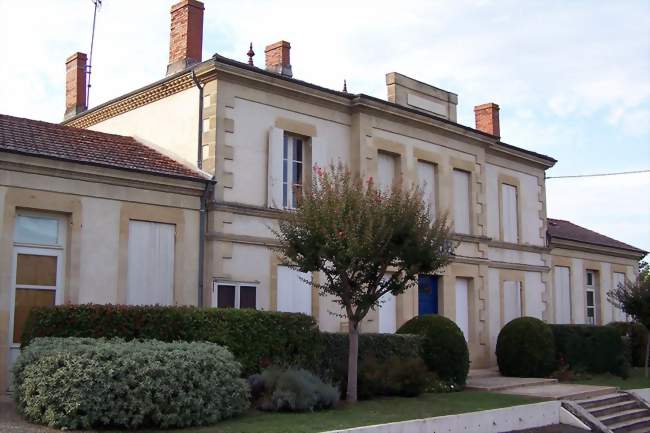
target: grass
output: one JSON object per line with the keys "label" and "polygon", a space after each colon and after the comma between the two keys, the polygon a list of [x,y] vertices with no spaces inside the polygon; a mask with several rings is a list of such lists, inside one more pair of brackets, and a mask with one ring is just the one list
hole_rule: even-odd
{"label": "grass", "polygon": [[629,379],[623,379],[619,377],[608,374],[592,375],[588,378],[572,381],[572,383],[591,385],[613,386],[622,389],[629,389],[650,388],[650,378],[646,378],[644,374],[644,368],[635,367],[631,370]]}
{"label": "grass", "polygon": [[485,392],[465,391],[456,393],[440,394],[425,394],[416,398],[385,398],[359,402],[355,405],[342,405],[336,409],[310,413],[267,413],[251,410],[244,416],[207,427],[168,431],[166,433],[176,432],[189,433],[313,433],[344,428],[447,415],[505,407],[539,402],[539,399]]}

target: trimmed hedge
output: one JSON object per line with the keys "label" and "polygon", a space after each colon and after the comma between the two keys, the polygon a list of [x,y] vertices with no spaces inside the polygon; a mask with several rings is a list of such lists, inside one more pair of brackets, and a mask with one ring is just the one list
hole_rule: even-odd
{"label": "trimmed hedge", "polygon": [[211,343],[187,342],[167,343],[155,340],[126,342],[120,339],[64,338],[38,338],[22,351],[13,368],[12,384],[18,411],[29,421],[63,429],[87,429],[95,427],[116,427],[132,429],[143,427],[169,428],[210,424],[243,412],[249,407],[249,392],[247,382],[240,378],[241,368],[226,348]]}
{"label": "trimmed hedge", "polygon": [[313,318],[304,314],[273,312],[244,309],[199,308],[186,306],[133,306],[85,304],[35,308],[30,314],[22,336],[23,347],[27,345],[36,337],[75,337],[139,339],[154,339],[162,341],[206,341],[226,346],[242,365],[244,375],[253,374],[270,365],[302,367],[312,369],[318,363],[322,349],[318,326]]}
{"label": "trimmed hedge", "polygon": [[629,355],[628,359],[631,365],[635,367],[644,367],[645,363],[648,337],[648,329],[642,324],[634,322],[612,322],[607,325],[615,328],[622,337],[627,337],[629,344]]}
{"label": "trimmed hedge", "polygon": [[625,345],[619,333],[614,327],[608,326],[580,325],[549,325],[555,338],[555,357],[560,365],[568,364],[572,370],[581,370],[597,374],[606,372],[623,377],[627,377],[629,370],[629,364],[625,356]]}
{"label": "trimmed hedge", "polygon": [[[359,334],[359,378],[365,364],[373,362],[386,362],[390,360],[411,360],[419,357],[423,340],[421,336],[413,335],[381,334]],[[349,342],[347,333],[321,333],[323,352],[317,371],[320,377],[325,379],[338,386],[344,395],[347,387],[347,379]],[[363,389],[363,383],[359,379],[358,386],[359,395],[371,393]]]}
{"label": "trimmed hedge", "polygon": [[548,325],[539,319],[531,317],[519,317],[506,324],[499,333],[496,346],[497,361],[500,373],[505,376],[522,377],[546,377],[555,369],[555,343],[553,333]]}
{"label": "trimmed hedge", "polygon": [[417,316],[409,320],[398,330],[398,334],[415,334],[423,336],[424,340],[421,349],[421,356],[430,370],[436,373],[441,380],[450,381],[457,385],[464,386],[469,370],[469,354],[467,344],[461,329],[451,320],[441,315],[433,315],[429,316]]}

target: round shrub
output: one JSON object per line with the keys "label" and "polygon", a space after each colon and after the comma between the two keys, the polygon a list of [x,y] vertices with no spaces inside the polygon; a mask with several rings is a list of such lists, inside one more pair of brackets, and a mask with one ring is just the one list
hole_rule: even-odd
{"label": "round shrub", "polygon": [[405,323],[397,332],[401,334],[418,334],[424,337],[421,348],[421,356],[430,370],[436,373],[441,380],[450,381],[461,386],[465,384],[469,368],[469,351],[463,333],[453,321],[440,315],[433,315],[429,316],[417,316]]}
{"label": "round shrub", "polygon": [[497,359],[499,370],[503,376],[524,377],[546,377],[552,372],[555,366],[555,344],[553,334],[550,327],[541,320],[531,317],[520,317],[511,321],[504,326],[498,336],[496,348]]}
{"label": "round shrub", "polygon": [[80,338],[37,338],[19,355],[12,372],[12,385],[18,410],[28,421],[64,429],[86,429],[100,427],[113,427],[133,429],[144,427],[169,428],[209,424],[239,414],[249,407],[249,392],[247,382],[240,378],[241,366],[227,349],[212,343],[186,342],[165,343],[157,340],[133,341]]}

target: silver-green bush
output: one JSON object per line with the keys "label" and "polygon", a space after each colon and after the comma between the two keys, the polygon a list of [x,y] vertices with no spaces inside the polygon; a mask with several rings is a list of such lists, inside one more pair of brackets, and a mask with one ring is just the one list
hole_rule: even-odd
{"label": "silver-green bush", "polygon": [[120,339],[62,338],[36,338],[19,356],[12,370],[12,386],[18,410],[27,420],[57,428],[74,429],[85,429],[93,427],[120,427],[124,428],[157,427],[168,428],[210,424],[241,413],[249,407],[249,390],[246,381],[240,378],[241,366],[227,349],[212,343],[194,342],[181,342],[167,343],[154,340],[126,342]]}

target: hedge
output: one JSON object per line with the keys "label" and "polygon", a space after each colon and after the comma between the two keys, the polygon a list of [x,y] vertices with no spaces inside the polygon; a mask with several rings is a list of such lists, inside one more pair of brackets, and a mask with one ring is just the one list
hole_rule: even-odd
{"label": "hedge", "polygon": [[312,369],[318,363],[322,349],[317,324],[313,318],[304,314],[232,309],[200,308],[185,306],[134,306],[86,304],[34,308],[30,314],[22,336],[23,347],[30,344],[35,337],[77,337],[139,339],[154,339],[162,341],[206,341],[226,346],[241,364],[245,375],[253,374],[270,365],[302,367]]}
{"label": "hedge", "polygon": [[628,377],[629,364],[625,356],[625,345],[619,333],[614,327],[606,326],[582,325],[549,325],[554,335],[555,341],[555,356],[559,365],[568,364],[572,370],[582,370],[592,373],[609,373],[623,377]]}
{"label": "hedge", "polygon": [[429,369],[437,374],[440,379],[464,387],[469,370],[469,352],[465,338],[461,330],[452,320],[440,315],[432,315],[430,316],[416,316],[405,323],[397,332],[401,334],[417,334],[424,337],[421,349],[421,356]]}
{"label": "hedge", "polygon": [[113,427],[133,429],[144,427],[167,428],[210,424],[241,413],[249,407],[249,390],[246,381],[240,378],[241,368],[227,349],[212,343],[188,342],[167,343],[155,340],[127,342],[121,339],[63,338],[37,338],[27,347],[23,349],[13,368],[12,384],[18,411],[29,421],[63,429],[86,429],[98,427]]}
{"label": "hedge", "polygon": [[642,324],[634,322],[612,322],[606,326],[611,326],[618,330],[619,334],[623,337],[627,337],[629,342],[628,355],[628,359],[631,365],[635,367],[644,367],[645,365],[648,336],[648,329]]}
{"label": "hedge", "polygon": [[508,322],[501,330],[497,338],[496,351],[498,367],[501,374],[505,376],[522,377],[546,377],[555,369],[555,347],[554,336],[548,325],[539,319],[532,317],[521,317]]}

